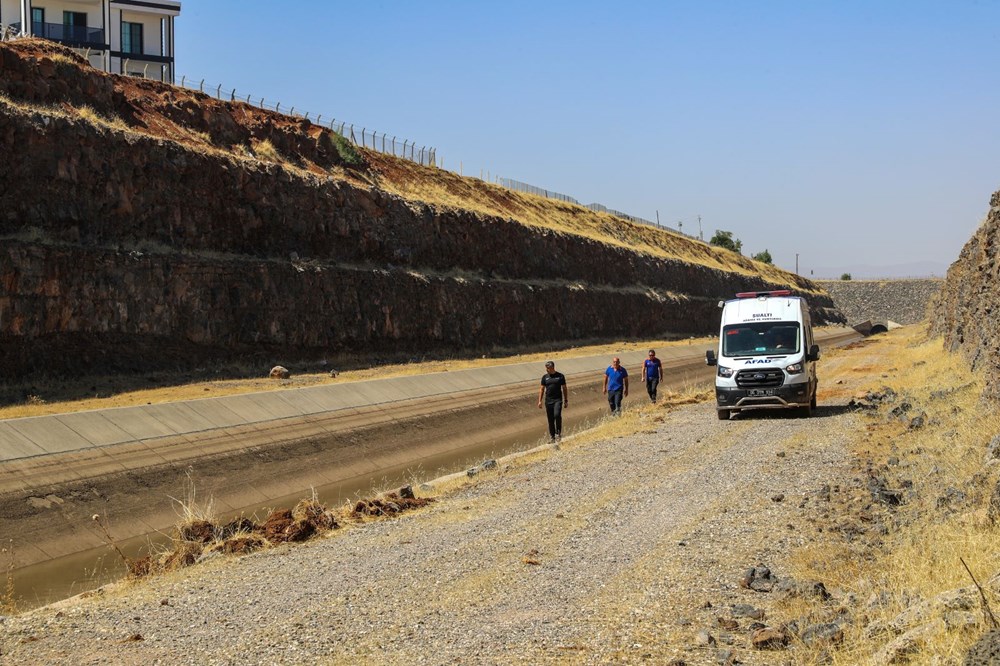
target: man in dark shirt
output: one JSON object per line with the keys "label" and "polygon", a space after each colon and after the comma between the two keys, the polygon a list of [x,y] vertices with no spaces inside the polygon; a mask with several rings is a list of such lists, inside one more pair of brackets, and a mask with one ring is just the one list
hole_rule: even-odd
{"label": "man in dark shirt", "polygon": [[553,361],[547,361],[545,365],[546,373],[542,376],[538,398],[538,408],[545,407],[550,437],[551,442],[561,441],[562,409],[568,406],[568,391],[565,376],[555,370],[555,365]]}

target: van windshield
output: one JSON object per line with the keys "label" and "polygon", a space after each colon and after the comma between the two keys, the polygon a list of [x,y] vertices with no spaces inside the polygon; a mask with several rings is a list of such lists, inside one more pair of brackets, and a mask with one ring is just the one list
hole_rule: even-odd
{"label": "van windshield", "polygon": [[723,329],[722,355],[727,357],[793,354],[799,352],[800,326],[797,322],[779,321],[781,322],[757,322],[727,325]]}

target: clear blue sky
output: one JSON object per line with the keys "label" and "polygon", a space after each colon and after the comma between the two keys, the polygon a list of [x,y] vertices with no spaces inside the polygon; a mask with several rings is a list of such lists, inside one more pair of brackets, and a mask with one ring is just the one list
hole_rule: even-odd
{"label": "clear blue sky", "polygon": [[1000,180],[1000,0],[747,1],[577,2],[342,1],[184,0],[177,24],[177,72],[184,75],[362,125],[435,147],[446,168],[477,174],[481,169],[653,219],[696,233],[700,214],[706,240],[717,228],[732,231],[749,254],[768,248],[778,266],[793,269],[797,252],[801,274],[930,262],[944,270],[976,229]]}

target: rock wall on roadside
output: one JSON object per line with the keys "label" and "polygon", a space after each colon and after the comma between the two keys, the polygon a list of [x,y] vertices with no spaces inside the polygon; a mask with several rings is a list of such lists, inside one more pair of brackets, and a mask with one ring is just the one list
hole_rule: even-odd
{"label": "rock wall on roadside", "polygon": [[830,294],[836,307],[845,315],[850,326],[866,321],[884,324],[889,321],[906,325],[918,323],[926,319],[928,304],[941,287],[943,280],[936,278],[920,279],[862,280],[816,280],[817,284]]}
{"label": "rock wall on roadside", "polygon": [[[459,351],[593,339],[708,333],[718,324],[717,301],[737,291],[815,286],[791,275],[792,285],[652,255],[582,237],[527,226],[510,219],[416,203],[354,182],[217,150],[196,149],[185,143],[36,106],[63,98],[149,126],[155,123],[119,90],[117,78],[74,64],[71,59],[22,54],[2,47],[0,57],[0,137],[0,372],[70,374],[190,367],[258,353],[281,361],[346,353]],[[224,141],[244,139],[228,105],[211,100],[211,114],[161,84],[141,82],[141,93],[155,92],[160,105]],[[333,141],[297,120],[280,130],[255,120],[252,128],[290,153],[308,156],[313,169],[342,163]],[[809,294],[818,322],[841,320],[828,297]]]}
{"label": "rock wall on roadside", "polygon": [[962,249],[958,259],[950,267],[941,290],[933,305],[931,328],[933,333],[943,335],[946,349],[962,352],[974,369],[984,369],[987,380],[986,395],[1000,400],[1000,316],[1000,262],[997,254],[1000,249],[1000,190],[992,195],[986,220]]}

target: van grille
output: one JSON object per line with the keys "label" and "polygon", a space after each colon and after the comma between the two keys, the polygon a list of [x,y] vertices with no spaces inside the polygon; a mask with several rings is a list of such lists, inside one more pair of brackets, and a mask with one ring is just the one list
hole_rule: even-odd
{"label": "van grille", "polygon": [[736,376],[736,385],[742,388],[775,387],[783,385],[784,374],[780,368],[758,368],[740,370]]}

